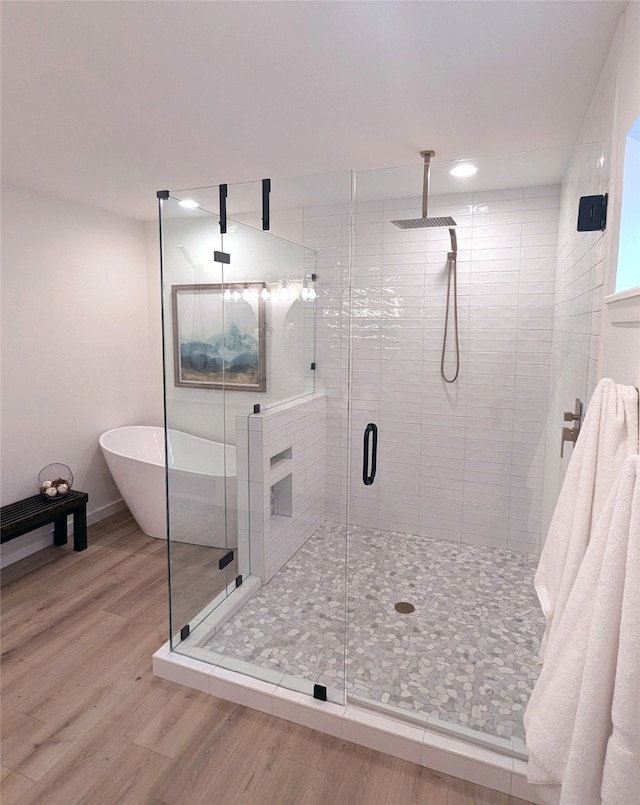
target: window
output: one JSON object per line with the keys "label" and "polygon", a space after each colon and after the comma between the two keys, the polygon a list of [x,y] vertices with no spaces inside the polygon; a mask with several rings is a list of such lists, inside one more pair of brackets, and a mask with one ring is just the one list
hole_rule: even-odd
{"label": "window", "polygon": [[619,293],[640,286],[640,118],[638,118],[626,138],[623,174],[623,189],[619,241],[618,260],[615,292]]}

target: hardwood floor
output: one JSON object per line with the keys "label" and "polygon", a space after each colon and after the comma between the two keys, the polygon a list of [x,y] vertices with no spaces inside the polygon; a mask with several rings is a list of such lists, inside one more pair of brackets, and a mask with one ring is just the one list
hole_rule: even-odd
{"label": "hardwood floor", "polygon": [[309,805],[525,805],[521,801],[154,677],[151,671],[151,655],[167,638],[166,543],[144,536],[125,511],[89,528],[89,549],[75,554],[70,546],[48,548],[2,571],[2,752],[1,805]]}

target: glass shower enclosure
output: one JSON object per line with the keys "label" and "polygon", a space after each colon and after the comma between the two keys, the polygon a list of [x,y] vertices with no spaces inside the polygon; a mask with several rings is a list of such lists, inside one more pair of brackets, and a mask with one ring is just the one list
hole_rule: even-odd
{"label": "glass shower enclosure", "polygon": [[[166,426],[168,546],[169,551],[171,644],[174,650],[313,694],[315,669],[300,677],[297,667],[280,663],[277,649],[264,650],[261,664],[252,663],[251,637],[260,638],[259,626],[251,627],[244,644],[229,654],[219,639],[220,632],[248,600],[258,602],[261,588],[270,582],[325,520],[327,395],[316,392],[316,320],[319,313],[317,251],[304,246],[302,209],[290,206],[300,194],[339,193],[350,206],[351,174],[344,173],[331,177],[309,177],[303,181],[282,182],[272,190],[264,182],[163,193],[160,198]],[[346,538],[332,557],[339,564],[337,600],[330,621],[333,643],[344,648],[329,670],[344,688],[346,631],[345,560]],[[278,216],[280,235],[266,229],[267,216]],[[348,266],[348,237],[346,251],[334,259]],[[298,619],[292,608],[289,632],[293,633]],[[326,626],[325,612],[319,612],[319,620]]]}
{"label": "glass shower enclosure", "polygon": [[[473,741],[516,757],[526,757],[521,717],[536,676],[542,621],[532,583],[543,532],[549,470],[548,407],[553,397],[557,318],[557,250],[563,248],[566,187],[558,181],[570,156],[564,148],[544,152],[474,161],[479,177],[461,181],[450,174],[453,163],[432,163],[428,215],[454,220],[443,227],[399,228],[393,221],[421,218],[422,165],[168,192],[160,201],[162,250],[171,628],[171,650],[334,703],[357,702],[395,717]],[[601,179],[596,145],[588,151],[590,193]]]}

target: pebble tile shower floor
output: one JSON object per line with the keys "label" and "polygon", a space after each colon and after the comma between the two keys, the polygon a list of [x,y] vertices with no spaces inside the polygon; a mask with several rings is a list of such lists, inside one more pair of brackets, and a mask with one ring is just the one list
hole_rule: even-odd
{"label": "pebble tile shower floor", "polygon": [[[408,715],[427,715],[501,738],[524,741],[522,715],[538,674],[537,657],[544,624],[532,582],[538,557],[398,533],[352,527],[350,539],[349,619],[347,667],[348,696],[406,710]],[[345,660],[345,526],[325,523],[267,585],[263,586],[217,633],[201,641],[200,647],[328,686],[344,686]],[[393,608],[401,601],[412,603],[416,611],[402,615]]]}

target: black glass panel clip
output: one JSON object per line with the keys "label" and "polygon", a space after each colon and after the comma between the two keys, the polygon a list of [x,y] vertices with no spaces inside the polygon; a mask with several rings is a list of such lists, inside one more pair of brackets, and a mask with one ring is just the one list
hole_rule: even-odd
{"label": "black glass panel clip", "polygon": [[219,561],[219,570],[223,569],[233,561],[234,555],[234,551],[230,551],[222,557]]}
{"label": "black glass panel clip", "polygon": [[226,206],[228,184],[221,184],[219,187],[219,200],[220,222],[220,234],[227,234],[227,211]]}
{"label": "black glass panel clip", "polygon": [[608,194],[602,195],[584,196],[579,199],[577,231],[604,231],[606,227],[607,210],[608,202]]}
{"label": "black glass panel clip", "polygon": [[318,684],[314,684],[314,690],[313,695],[314,699],[322,701],[327,701],[327,690],[326,686],[323,686]]}
{"label": "black glass panel clip", "polygon": [[266,231],[270,229],[270,203],[271,179],[262,179],[262,229]]}

